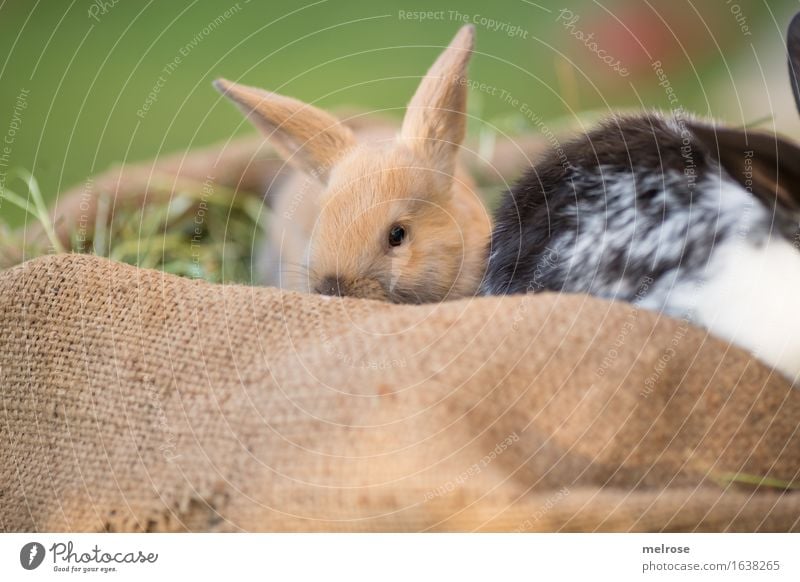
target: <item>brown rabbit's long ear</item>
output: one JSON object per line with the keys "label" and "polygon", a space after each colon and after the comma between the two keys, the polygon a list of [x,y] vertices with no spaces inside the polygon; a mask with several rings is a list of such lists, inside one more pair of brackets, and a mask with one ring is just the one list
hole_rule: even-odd
{"label": "brown rabbit's long ear", "polygon": [[235,103],[244,113],[269,139],[283,157],[293,165],[325,182],[331,169],[356,142],[353,133],[333,116],[315,107],[295,99],[255,88],[234,83],[223,78],[214,81],[215,88]]}
{"label": "brown rabbit's long ear", "polygon": [[800,147],[793,143],[776,135],[761,131],[719,127],[688,122],[686,126],[720,164],[732,178],[738,181],[744,188],[749,190],[770,208],[782,208],[796,215],[800,214]]}
{"label": "brown rabbit's long ear", "polygon": [[450,175],[454,172],[456,154],[466,132],[466,120],[465,116],[467,96],[466,71],[473,47],[475,32],[474,26],[468,25],[461,28],[445,51],[439,56],[422,81],[408,106],[401,130],[401,136],[430,159],[434,167]]}
{"label": "brown rabbit's long ear", "polygon": [[800,76],[800,11],[793,18],[788,27],[787,40],[788,65],[790,82],[797,108],[800,112],[800,86],[799,82]]}

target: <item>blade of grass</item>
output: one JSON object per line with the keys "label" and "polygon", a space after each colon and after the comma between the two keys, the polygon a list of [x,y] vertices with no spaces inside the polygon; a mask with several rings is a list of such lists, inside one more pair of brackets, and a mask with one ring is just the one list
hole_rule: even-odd
{"label": "blade of grass", "polygon": [[743,125],[742,128],[747,129],[751,128],[755,128],[773,120],[774,115],[771,114],[764,116],[748,122]]}
{"label": "blade of grass", "polygon": [[35,214],[30,208],[30,202],[26,199],[7,188],[5,188],[1,197],[11,203],[18,207],[24,211],[35,216]]}
{"label": "blade of grass", "polygon": [[795,483],[774,478],[748,474],[739,473],[728,474],[720,475],[719,479],[725,483],[738,483],[760,487],[766,487],[784,490],[800,490],[800,483]]}
{"label": "blade of grass", "polygon": [[103,194],[98,197],[94,231],[92,236],[94,253],[99,256],[108,257],[110,253],[108,241],[110,233],[109,215],[111,204],[108,196]]}
{"label": "blade of grass", "polygon": [[17,198],[17,205],[24,209],[38,219],[54,250],[58,253],[64,253],[65,249],[56,235],[50,217],[48,210],[37,181],[33,175],[23,169],[17,169],[11,173],[19,177],[25,182],[29,192],[29,199],[33,201],[34,211],[29,208],[28,200],[23,207],[19,202],[23,197],[11,192],[13,196],[9,198],[10,191],[6,188],[4,194],[7,199],[11,200]]}
{"label": "blade of grass", "polygon": [[27,184],[30,195],[34,202],[39,220],[46,232],[56,252],[61,253],[66,252],[55,233],[48,209],[43,197],[37,180],[30,172],[21,169],[17,171],[23,178]]}

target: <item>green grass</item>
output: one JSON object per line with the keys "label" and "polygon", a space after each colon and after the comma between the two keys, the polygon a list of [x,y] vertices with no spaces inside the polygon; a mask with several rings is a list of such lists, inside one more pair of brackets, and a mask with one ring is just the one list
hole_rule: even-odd
{"label": "green grass", "polygon": [[25,210],[47,234],[47,238],[25,245],[26,235],[24,229],[15,229],[0,219],[0,235],[4,243],[0,248],[0,268],[12,266],[20,261],[51,252],[73,251],[93,254],[144,268],[151,268],[181,276],[221,283],[252,283],[253,252],[264,233],[263,227],[267,218],[260,197],[241,192],[237,194],[215,183],[212,193],[208,193],[202,184],[177,192],[169,201],[149,203],[143,208],[131,205],[118,208],[111,217],[111,201],[107,194],[100,194],[96,221],[83,240],[73,233],[70,249],[64,249],[54,231],[36,179],[27,172],[18,171],[28,186],[27,198],[6,188],[0,203],[8,202]]}

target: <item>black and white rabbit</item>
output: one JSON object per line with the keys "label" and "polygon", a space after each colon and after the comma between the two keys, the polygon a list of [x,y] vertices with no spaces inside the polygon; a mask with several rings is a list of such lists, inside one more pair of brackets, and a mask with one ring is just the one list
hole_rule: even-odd
{"label": "black and white rabbit", "polygon": [[[497,210],[482,293],[499,294],[546,291],[586,293],[605,298],[634,302],[641,307],[684,318],[748,350],[800,385],[800,158],[799,146],[771,133],[722,126],[677,115],[649,114],[615,117],[582,136],[550,151],[506,194]],[[800,107],[796,72],[800,74],[800,13],[791,22],[788,36],[789,70],[796,103]]]}

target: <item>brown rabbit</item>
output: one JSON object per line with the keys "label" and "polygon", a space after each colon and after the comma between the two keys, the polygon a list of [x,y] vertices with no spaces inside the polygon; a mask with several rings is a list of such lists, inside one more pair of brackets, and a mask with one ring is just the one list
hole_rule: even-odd
{"label": "brown rabbit", "polygon": [[[397,302],[430,302],[475,295],[483,275],[491,222],[472,182],[458,164],[458,152],[465,135],[466,71],[474,40],[474,26],[464,26],[430,69],[409,104],[399,135],[388,139],[358,140],[353,131],[329,114],[295,99],[218,79],[215,87],[235,102],[267,136],[282,156],[305,175],[293,178],[275,211],[284,260],[302,253],[295,261],[307,264],[307,276],[298,287],[324,294],[382,299]],[[298,205],[315,204],[311,220],[293,212]]]}

